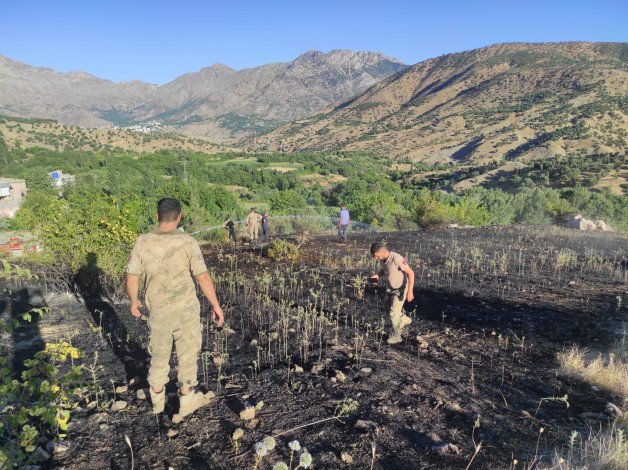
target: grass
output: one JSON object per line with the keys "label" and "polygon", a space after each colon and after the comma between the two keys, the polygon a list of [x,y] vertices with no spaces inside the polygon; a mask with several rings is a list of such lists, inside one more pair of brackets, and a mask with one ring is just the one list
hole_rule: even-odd
{"label": "grass", "polygon": [[551,465],[545,469],[572,470],[578,469],[587,470],[622,470],[628,467],[628,445],[626,438],[628,427],[628,421],[625,417],[621,422],[617,422],[611,427],[589,435],[586,440],[582,440],[582,436],[574,430],[571,436],[569,446],[564,456],[557,452]]}
{"label": "grass", "polygon": [[626,399],[628,396],[628,364],[626,359],[625,344],[621,348],[616,347],[614,352],[610,352],[606,357],[600,353],[595,356],[585,349],[575,346],[558,353],[558,359],[560,366],[560,371],[564,375],[581,379],[591,384],[607,390],[614,394]]}

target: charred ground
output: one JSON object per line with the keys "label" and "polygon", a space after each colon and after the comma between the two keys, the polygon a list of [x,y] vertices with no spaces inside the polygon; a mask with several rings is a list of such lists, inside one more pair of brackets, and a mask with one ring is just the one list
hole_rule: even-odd
{"label": "charred ground", "polygon": [[[86,387],[99,390],[73,411],[66,451],[55,455],[44,468],[130,468],[131,454],[123,436],[128,435],[133,446],[135,468],[193,469],[254,468],[254,444],[269,435],[276,435],[277,446],[257,468],[272,468],[274,462],[291,460],[287,442],[297,439],[313,455],[313,468],[466,468],[479,444],[483,444],[471,468],[510,468],[514,459],[528,464],[549,463],[557,448],[564,447],[572,430],[585,435],[605,424],[586,413],[600,413],[608,401],[621,405],[621,397],[559,374],[556,353],[573,344],[599,351],[619,339],[626,316],[627,273],[621,259],[626,256],[626,236],[614,234],[587,234],[530,227],[491,228],[454,231],[359,234],[343,245],[330,235],[289,240],[300,245],[300,257],[292,263],[270,260],[265,244],[237,247],[206,244],[205,251],[228,323],[220,332],[211,325],[208,304],[203,304],[204,343],[199,375],[202,389],[216,392],[214,402],[177,425],[171,421],[177,407],[175,394],[162,417],[151,416],[149,402],[138,399],[137,392],[146,387],[147,356],[147,326],[129,314],[127,305],[98,296],[47,295],[51,313],[38,323],[42,341],[68,339],[84,353]],[[382,239],[407,258],[416,275],[415,301],[407,307],[414,320],[402,345],[386,345],[387,318],[382,309],[383,288],[364,282],[376,267],[368,252],[369,243]],[[358,401],[358,409],[341,418],[291,430],[339,414],[338,405],[348,398]],[[258,404],[255,420],[241,420],[240,411]],[[128,402],[124,411],[110,411],[115,400]],[[238,427],[246,431],[236,445],[231,436]],[[168,391],[176,392],[174,371]],[[15,337],[16,350],[22,339]]]}

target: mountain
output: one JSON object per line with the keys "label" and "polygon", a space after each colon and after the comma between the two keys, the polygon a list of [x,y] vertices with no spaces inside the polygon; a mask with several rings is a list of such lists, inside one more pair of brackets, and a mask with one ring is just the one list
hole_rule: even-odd
{"label": "mountain", "polygon": [[114,83],[82,72],[60,73],[48,68],[34,67],[0,56],[0,114],[23,117],[52,118],[62,123],[90,127],[100,127],[146,125],[165,131],[171,131],[223,141],[274,128],[292,120],[302,118],[319,111],[333,103],[355,97],[380,80],[405,68],[401,62],[378,53],[335,50],[328,53],[309,51],[291,62],[270,64],[238,71],[219,64],[182,76],[163,86],[157,86],[138,81]]}
{"label": "mountain", "polygon": [[331,150],[370,151],[389,157],[429,163],[483,164],[496,161],[541,159],[545,157],[613,153],[625,154],[628,147],[628,43],[570,43],[522,43],[500,44],[474,50],[446,55],[421,62],[376,84],[360,96],[331,107],[307,119],[299,120],[243,143],[251,148],[276,151]]}

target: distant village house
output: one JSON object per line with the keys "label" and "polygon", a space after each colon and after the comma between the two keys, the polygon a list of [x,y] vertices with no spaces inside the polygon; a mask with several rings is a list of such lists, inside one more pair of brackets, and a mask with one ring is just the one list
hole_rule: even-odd
{"label": "distant village house", "polygon": [[62,170],[55,170],[51,172],[50,171],[49,175],[53,180],[53,184],[57,187],[61,187],[71,183],[75,183],[75,175],[64,174]]}
{"label": "distant village house", "polygon": [[0,177],[0,217],[7,217],[11,218],[15,215],[27,193],[26,181],[21,179],[5,178]]}

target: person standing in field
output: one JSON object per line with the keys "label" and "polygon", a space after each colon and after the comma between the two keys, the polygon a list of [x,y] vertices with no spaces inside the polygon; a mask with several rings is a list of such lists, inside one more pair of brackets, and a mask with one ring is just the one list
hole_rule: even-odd
{"label": "person standing in field", "polygon": [[229,215],[221,227],[225,228],[228,231],[229,239],[233,240],[234,243],[237,243],[236,238],[235,225],[233,221]]}
{"label": "person standing in field", "polygon": [[374,258],[381,262],[381,269],[378,273],[371,276],[371,281],[376,281],[381,278],[385,278],[386,286],[385,306],[389,312],[392,326],[392,333],[387,340],[388,344],[395,344],[402,341],[402,332],[404,327],[412,323],[412,319],[406,315],[403,309],[405,301],[412,302],[414,298],[413,291],[415,277],[414,272],[408,265],[406,260],[399,254],[391,251],[382,243],[373,243],[370,248],[370,252]]}
{"label": "person standing in field", "polygon": [[262,237],[266,239],[267,239],[269,235],[268,230],[268,223],[269,215],[268,211],[265,211],[262,215],[261,219],[262,227]]}
{"label": "person standing in field", "polygon": [[340,211],[338,223],[338,234],[345,243],[347,240],[347,236],[346,232],[348,227],[350,223],[350,214],[348,210],[343,203],[340,207]]}
{"label": "person standing in field", "polygon": [[262,218],[259,214],[255,212],[255,208],[251,208],[249,214],[246,219],[245,222],[248,229],[249,236],[251,241],[257,240],[259,231],[259,222]]}
{"label": "person standing in field", "polygon": [[177,230],[181,217],[181,205],[177,199],[165,198],[159,201],[157,207],[158,229],[137,238],[127,266],[127,293],[130,300],[130,311],[136,317],[141,317],[142,303],[138,297],[140,276],[144,276],[144,300],[150,312],[148,323],[150,330],[148,349],[151,355],[151,363],[148,375],[153,412],[157,414],[164,411],[166,398],[165,386],[169,380],[170,362],[173,340],[176,349],[178,362],[179,414],[183,418],[209,402],[204,393],[194,390],[197,384],[198,358],[202,343],[202,327],[200,319],[200,304],[197,297],[195,281],[212,306],[212,316],[219,328],[223,325],[224,317],[212,280],[208,272],[198,243],[190,236]]}

